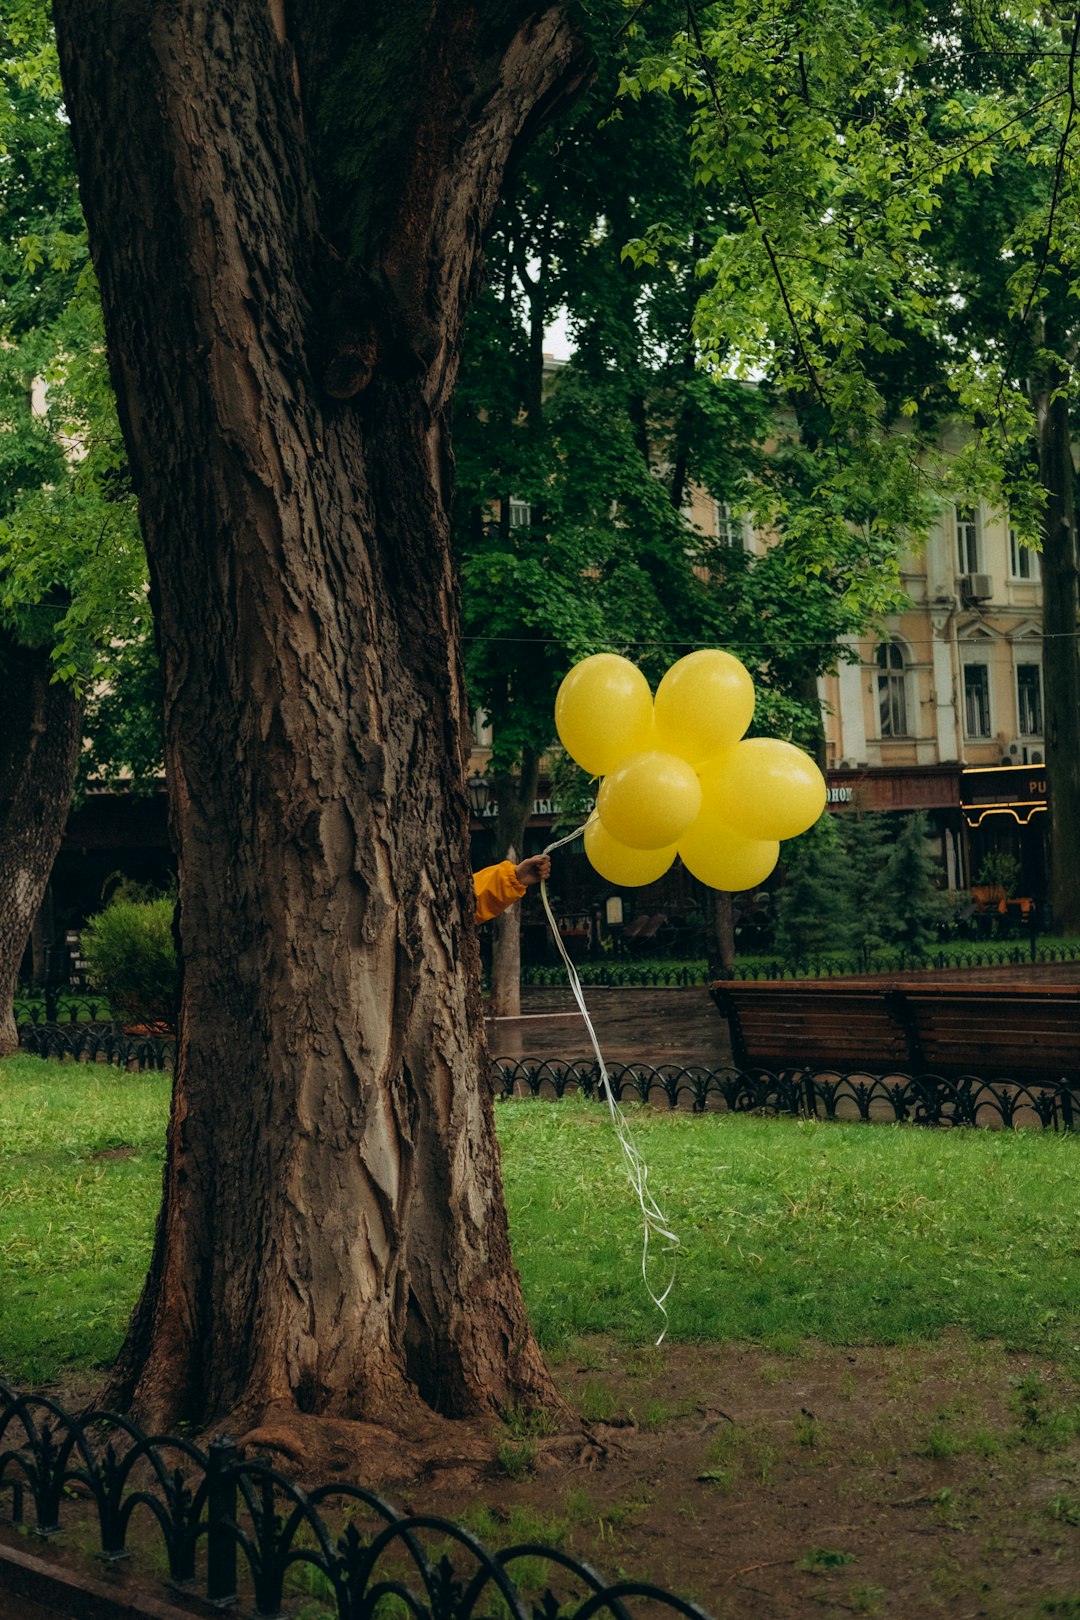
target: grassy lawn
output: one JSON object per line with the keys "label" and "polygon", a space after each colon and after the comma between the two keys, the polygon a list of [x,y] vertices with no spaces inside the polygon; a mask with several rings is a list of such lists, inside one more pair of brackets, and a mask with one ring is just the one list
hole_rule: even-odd
{"label": "grassy lawn", "polygon": [[[898,1344],[934,1338],[950,1329],[1080,1363],[1080,1139],[1039,1133],[955,1131],[629,1111],[655,1195],[682,1240],[668,1328],[672,1341],[748,1341],[784,1352],[811,1336],[831,1344]],[[65,1366],[86,1368],[113,1355],[144,1274],[159,1196],[169,1078],[17,1057],[0,1065],[0,1371],[18,1382],[52,1378]],[[642,1286],[640,1221],[604,1109],[572,1102],[506,1102],[497,1109],[514,1246],[533,1322],[544,1346],[555,1354],[583,1333],[613,1333],[635,1345],[655,1340],[661,1323]],[[666,1280],[667,1261],[660,1254],[651,1267],[655,1284]]]}
{"label": "grassy lawn", "polygon": [[[575,1440],[511,1413],[496,1462],[469,1476],[454,1457],[426,1483],[401,1485],[415,1509],[463,1519],[492,1546],[539,1538],[608,1571],[648,1579],[693,1597],[720,1620],[804,1620],[807,1614],[1031,1620],[1080,1615],[1080,1137],[628,1112],[658,1200],[682,1238],[667,1341],[656,1349],[659,1320],[641,1285],[641,1227],[604,1108],[570,1101],[504,1103],[497,1110],[514,1245],[533,1321],[567,1400],[590,1426],[601,1460],[582,1467]],[[17,1057],[0,1064],[0,1373],[20,1385],[85,1373],[115,1353],[147,1261],[160,1188],[169,1078]],[[296,1620],[326,1620],[317,1585],[294,1584]]]}

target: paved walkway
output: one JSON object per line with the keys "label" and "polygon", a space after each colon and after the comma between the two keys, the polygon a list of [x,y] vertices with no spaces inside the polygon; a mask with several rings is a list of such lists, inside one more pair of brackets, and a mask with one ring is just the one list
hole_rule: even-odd
{"label": "paved walkway", "polygon": [[[584,995],[605,1060],[614,1063],[644,1062],[656,1066],[672,1064],[720,1068],[732,1062],[727,1025],[715,1008],[705,987],[689,989],[635,989],[585,986]],[[525,987],[522,992],[522,1018],[487,1020],[489,1048],[493,1057],[593,1059],[593,1052],[585,1026],[568,985],[565,989]]]}

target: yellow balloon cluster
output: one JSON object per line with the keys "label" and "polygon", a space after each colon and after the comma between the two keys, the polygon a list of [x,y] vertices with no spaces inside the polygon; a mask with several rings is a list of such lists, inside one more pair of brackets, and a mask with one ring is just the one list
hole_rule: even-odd
{"label": "yellow balloon cluster", "polygon": [[711,887],[735,892],[757,886],[769,875],[778,860],[779,842],[796,836],[818,821],[826,802],[825,780],[815,763],[797,747],[773,738],[744,739],[756,702],[752,678],[739,660],[720,650],[701,650],[678,660],[665,674],[653,699],[647,680],[631,662],[614,654],[597,654],[576,664],[563,681],[556,698],[555,724],[565,750],[590,775],[602,777],[596,808],[585,830],[585,850],[595,870],[613,884],[638,887],[661,877],[678,855],[692,874]]}

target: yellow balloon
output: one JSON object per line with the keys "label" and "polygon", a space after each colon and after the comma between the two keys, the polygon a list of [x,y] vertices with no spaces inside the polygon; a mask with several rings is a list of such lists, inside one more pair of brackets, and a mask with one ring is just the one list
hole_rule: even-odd
{"label": "yellow balloon", "polygon": [[711,761],[700,772],[705,799],[717,816],[738,832],[750,838],[787,840],[804,832],[818,820],[826,805],[826,781],[813,759],[794,745],[772,738],[745,739],[715,761]]}
{"label": "yellow balloon", "polygon": [[606,830],[617,842],[638,850],[658,850],[676,842],[681,834],[695,821],[701,809],[702,793],[696,772],[685,760],[665,752],[649,750],[632,755],[621,763],[602,783],[597,800],[597,810]]}
{"label": "yellow balloon", "polygon": [[598,654],[581,660],[568,672],[558,691],[555,707],[556,729],[565,750],[589,775],[606,775],[629,755],[648,748],[652,740],[652,694],[645,676],[629,660],[613,654]]}
{"label": "yellow balloon", "polygon": [[696,765],[733,746],[745,733],[753,716],[755,696],[752,678],[741,661],[723,651],[704,649],[682,658],[670,667],[657,688],[654,705],[657,745]]}
{"label": "yellow balloon", "polygon": [[644,850],[632,848],[617,842],[607,830],[595,811],[586,826],[584,836],[585,850],[590,863],[600,876],[621,887],[636,887],[654,882],[668,870],[675,858],[676,848],[674,844],[655,850]]}
{"label": "yellow balloon", "polygon": [[684,865],[691,874],[710,887],[733,892],[755,888],[767,878],[777,864],[780,843],[775,840],[758,840],[746,838],[717,817],[707,807],[689,831],[678,840],[678,852]]}

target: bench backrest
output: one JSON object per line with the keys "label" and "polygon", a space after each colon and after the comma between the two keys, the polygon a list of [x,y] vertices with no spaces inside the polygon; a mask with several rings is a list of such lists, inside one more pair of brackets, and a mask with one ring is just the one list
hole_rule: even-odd
{"label": "bench backrest", "polygon": [[712,997],[730,1025],[734,1062],[741,1068],[835,1070],[882,1074],[896,1072],[1044,1080],[1080,1075],[1080,989],[1073,987],[879,981],[875,984],[864,980],[858,983],[810,981],[728,981],[711,986]]}

